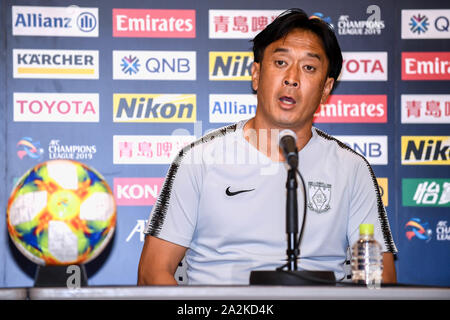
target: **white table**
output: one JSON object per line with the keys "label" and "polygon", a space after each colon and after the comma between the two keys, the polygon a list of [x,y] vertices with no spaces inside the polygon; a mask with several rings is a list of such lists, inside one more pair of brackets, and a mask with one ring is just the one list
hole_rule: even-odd
{"label": "white table", "polygon": [[181,286],[177,287],[171,286],[156,286],[138,287],[132,286],[112,287],[84,287],[75,289],[59,288],[27,288],[29,299],[47,300],[52,299],[78,299],[87,300],[98,299],[107,300],[111,299],[156,300],[350,300],[387,300],[425,300],[429,299],[438,300],[450,300],[450,288],[430,287],[395,286],[372,289],[361,287],[302,286]]}

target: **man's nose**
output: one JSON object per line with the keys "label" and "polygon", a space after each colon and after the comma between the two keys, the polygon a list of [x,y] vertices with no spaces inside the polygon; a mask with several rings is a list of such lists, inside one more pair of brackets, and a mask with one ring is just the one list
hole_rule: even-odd
{"label": "man's nose", "polygon": [[298,87],[299,83],[298,85],[298,81],[293,80],[289,80],[285,79],[284,81],[284,85],[287,86],[289,86]]}
{"label": "man's nose", "polygon": [[287,72],[284,78],[283,82],[284,86],[299,87],[299,83],[298,76],[296,72],[295,68],[291,67]]}

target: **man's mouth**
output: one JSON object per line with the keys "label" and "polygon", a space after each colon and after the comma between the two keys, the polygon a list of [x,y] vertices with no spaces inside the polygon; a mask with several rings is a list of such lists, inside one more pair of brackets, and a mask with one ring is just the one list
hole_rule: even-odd
{"label": "man's mouth", "polygon": [[296,100],[291,97],[285,96],[283,96],[279,98],[279,101],[285,104],[290,105],[294,105],[296,102]]}

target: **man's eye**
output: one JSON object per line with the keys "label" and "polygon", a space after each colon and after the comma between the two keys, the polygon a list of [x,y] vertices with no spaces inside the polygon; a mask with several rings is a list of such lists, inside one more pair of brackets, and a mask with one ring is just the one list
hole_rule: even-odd
{"label": "man's eye", "polygon": [[277,66],[282,66],[286,65],[286,62],[281,60],[276,60],[275,63]]}
{"label": "man's eye", "polygon": [[308,65],[307,64],[304,68],[308,71],[314,71],[317,69],[315,67]]}

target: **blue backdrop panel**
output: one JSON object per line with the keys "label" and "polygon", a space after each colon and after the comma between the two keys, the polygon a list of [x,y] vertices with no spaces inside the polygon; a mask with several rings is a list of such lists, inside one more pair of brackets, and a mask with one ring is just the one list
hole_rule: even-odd
{"label": "blue backdrop panel", "polygon": [[[398,282],[450,286],[449,167],[450,71],[443,67],[442,72],[431,72],[435,62],[450,61],[450,7],[447,1],[349,1],[293,1],[289,0],[227,1],[117,1],[6,1],[0,7],[2,37],[0,70],[1,136],[4,141],[0,145],[0,201],[4,209],[15,181],[30,168],[43,161],[56,158],[67,158],[81,161],[100,171],[116,194],[118,219],[114,238],[101,255],[86,265],[90,285],[134,285],[137,280],[137,267],[143,243],[142,231],[155,199],[152,192],[160,187],[157,183],[148,185],[145,179],[164,177],[169,164],[162,151],[179,147],[176,142],[157,143],[155,136],[170,136],[174,133],[198,137],[229,122],[210,122],[210,107],[222,103],[250,104],[252,91],[244,63],[245,53],[251,51],[250,32],[255,32],[279,12],[292,7],[300,7],[311,15],[320,16],[334,26],[345,58],[342,78],[333,94],[345,103],[384,104],[385,121],[366,114],[355,120],[351,115],[317,120],[316,126],[333,135],[339,136],[371,160],[376,176],[387,179],[383,187],[392,232],[399,251],[396,262]],[[36,266],[20,254],[9,239],[4,218],[0,220],[0,287],[32,286]],[[136,111],[141,101],[162,107],[167,99],[189,101],[189,95],[195,95],[191,116],[177,118],[178,113],[166,106],[166,116],[146,122],[130,115],[134,98]],[[437,146],[442,151],[440,158],[425,165],[417,163],[404,164],[406,145],[418,152],[423,141],[423,155],[429,146],[432,155]],[[44,56],[61,59],[66,54],[65,67],[86,70],[54,74],[35,75],[27,68],[46,67]],[[136,19],[162,18],[174,16],[182,22],[169,24],[160,32],[130,30],[139,27]],[[409,54],[408,67],[413,74],[402,75],[403,54]],[[245,78],[233,77],[234,64],[224,65],[229,57]],[[214,67],[232,78],[215,80]],[[121,148],[118,141],[134,142],[134,149]],[[58,24],[58,18],[73,17],[67,27]],[[431,65],[420,54],[432,52]],[[24,148],[23,140],[33,143],[34,150]],[[149,59],[164,50],[165,59]],[[412,178],[424,179],[420,184],[412,185]],[[217,101],[220,94],[230,97],[227,101]],[[402,123],[402,110],[409,115]],[[427,142],[442,136],[442,142]],[[419,68],[428,75],[417,75]],[[135,199],[133,206],[127,199]]]}

